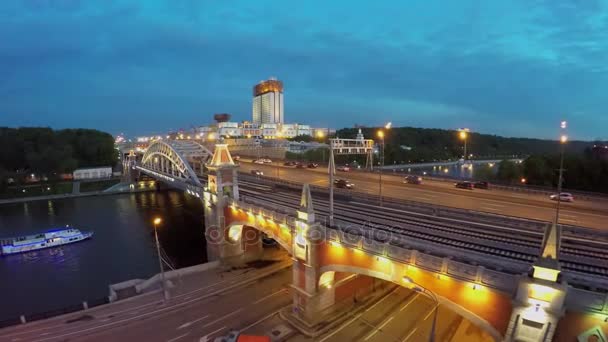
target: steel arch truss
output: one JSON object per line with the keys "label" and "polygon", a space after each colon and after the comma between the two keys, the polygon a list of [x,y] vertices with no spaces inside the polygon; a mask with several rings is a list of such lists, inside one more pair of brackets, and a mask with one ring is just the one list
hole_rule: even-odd
{"label": "steel arch truss", "polygon": [[169,179],[176,178],[193,185],[202,186],[195,169],[199,168],[202,174],[202,167],[208,161],[212,154],[206,147],[196,142],[187,140],[159,141],[152,142],[142,157],[141,166],[146,169],[162,175]]}

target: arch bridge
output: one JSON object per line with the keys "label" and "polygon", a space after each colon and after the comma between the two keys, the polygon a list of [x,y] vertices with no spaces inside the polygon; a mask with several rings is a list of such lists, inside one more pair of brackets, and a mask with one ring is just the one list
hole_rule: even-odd
{"label": "arch bridge", "polygon": [[205,165],[212,158],[213,153],[203,145],[193,140],[172,140],[168,141],[158,140],[149,145],[140,162],[134,165],[135,168],[155,178],[165,181],[178,188],[193,190],[203,185],[199,177],[202,177]]}
{"label": "arch bridge", "polygon": [[[498,340],[550,341],[564,313],[567,304],[581,312],[600,314],[608,308],[608,296],[590,291],[574,290],[561,280],[558,256],[560,232],[557,226],[550,226],[546,231],[541,254],[536,262],[517,271],[502,271],[468,263],[453,257],[440,257],[421,248],[414,248],[406,236],[399,235],[375,234],[372,226],[347,230],[334,226],[328,227],[316,220],[309,186],[304,184],[299,211],[279,211],[275,206],[260,199],[240,200],[237,169],[225,144],[216,144],[213,155],[203,148],[190,144],[161,143],[151,145],[138,169],[203,199],[209,260],[219,260],[225,263],[240,263],[255,259],[261,255],[263,233],[275,240],[293,256],[293,308],[292,318],[313,327],[324,321],[323,312],[336,303],[337,274],[346,273],[360,274],[407,286],[412,282],[423,285],[437,296],[440,302],[484,329]],[[202,169],[202,164],[192,167],[188,158],[192,158],[199,163],[206,159],[207,183],[204,188],[196,172]],[[533,268],[533,273],[525,275],[527,268]],[[163,158],[165,162],[157,161],[153,158]]]}

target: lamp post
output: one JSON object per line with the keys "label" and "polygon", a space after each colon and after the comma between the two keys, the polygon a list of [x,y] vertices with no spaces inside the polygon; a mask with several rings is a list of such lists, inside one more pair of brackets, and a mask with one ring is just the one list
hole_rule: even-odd
{"label": "lamp post", "polygon": [[403,281],[408,284],[412,284],[413,285],[412,289],[426,296],[435,302],[435,305],[433,309],[434,313],[433,314],[433,319],[429,336],[429,342],[435,342],[435,332],[439,302],[437,296],[431,291],[427,289],[419,284],[415,282],[408,276],[403,276]]}
{"label": "lamp post", "polygon": [[561,200],[561,196],[563,179],[563,174],[564,152],[565,144],[567,143],[568,139],[567,135],[564,134],[567,127],[567,122],[562,120],[560,127],[562,131],[562,134],[560,138],[560,164],[558,180],[557,189],[557,202],[554,223],[557,226],[559,223],[559,216]]}
{"label": "lamp post", "polygon": [[168,300],[168,294],[165,287],[165,278],[161,255],[160,252],[160,246],[157,231],[157,227],[162,221],[161,217],[156,217],[153,221],[155,237],[156,246],[159,264],[161,277],[161,286],[163,293],[163,297],[164,301]]}
{"label": "lamp post", "polygon": [[[384,146],[385,148],[384,132],[383,130],[379,130],[377,134],[377,135],[381,140],[382,149],[381,166],[384,166]],[[380,167],[379,170],[379,200],[380,206],[383,206],[382,195],[382,167]]]}
{"label": "lamp post", "polygon": [[467,158],[467,141],[469,129],[468,128],[464,128],[459,130],[459,138],[464,141],[464,155],[463,159],[466,160]]}

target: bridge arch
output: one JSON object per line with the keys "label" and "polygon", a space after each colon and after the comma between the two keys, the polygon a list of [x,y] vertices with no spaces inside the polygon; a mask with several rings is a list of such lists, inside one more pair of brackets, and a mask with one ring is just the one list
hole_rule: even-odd
{"label": "bridge arch", "polygon": [[[263,233],[273,239],[284,249],[290,254],[292,253],[291,239],[287,239],[270,225],[260,225],[250,221],[233,221],[226,229],[227,235],[226,239],[231,243],[237,246],[239,252],[247,252],[247,245],[257,243],[258,236],[254,236],[248,233],[253,229],[258,232]],[[277,224],[276,228],[281,229]]]}
{"label": "bridge arch", "polygon": [[142,158],[141,164],[144,168],[177,177],[198,186],[202,186],[197,174],[192,166],[196,165],[203,166],[211,157],[214,154],[204,146],[194,141],[188,140],[177,140],[167,141],[157,140],[148,147]]}
{"label": "bridge arch", "polygon": [[[406,273],[400,268],[407,269],[406,264],[395,264],[390,261],[385,269],[379,270],[371,268],[340,264],[331,264],[322,266],[319,270],[318,287],[331,288],[334,278],[337,273],[347,273],[361,275],[391,282],[403,287],[407,286],[402,280],[401,274]],[[458,314],[471,322],[480,328],[484,330],[498,341],[502,339],[502,334],[492,324],[482,317],[464,307],[460,304],[442,295],[436,291],[433,291],[439,302],[439,304]],[[388,259],[384,259],[383,262],[388,262]]]}

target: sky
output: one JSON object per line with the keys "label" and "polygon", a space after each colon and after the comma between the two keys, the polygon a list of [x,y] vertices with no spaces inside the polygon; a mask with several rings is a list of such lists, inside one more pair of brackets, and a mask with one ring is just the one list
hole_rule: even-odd
{"label": "sky", "polygon": [[232,113],[234,121],[251,120],[252,88],[259,81],[274,76],[284,82],[285,120],[320,127],[351,127],[355,124],[379,126],[391,120],[393,125],[452,129],[466,126],[474,131],[509,136],[557,138],[561,119],[569,121],[569,135],[575,139],[608,139],[608,0],[520,0],[498,1],[476,0],[347,1],[185,0],[0,0],[0,126],[49,126],[55,128],[78,127],[95,128],[112,133],[153,134],[211,123],[213,113]]}

